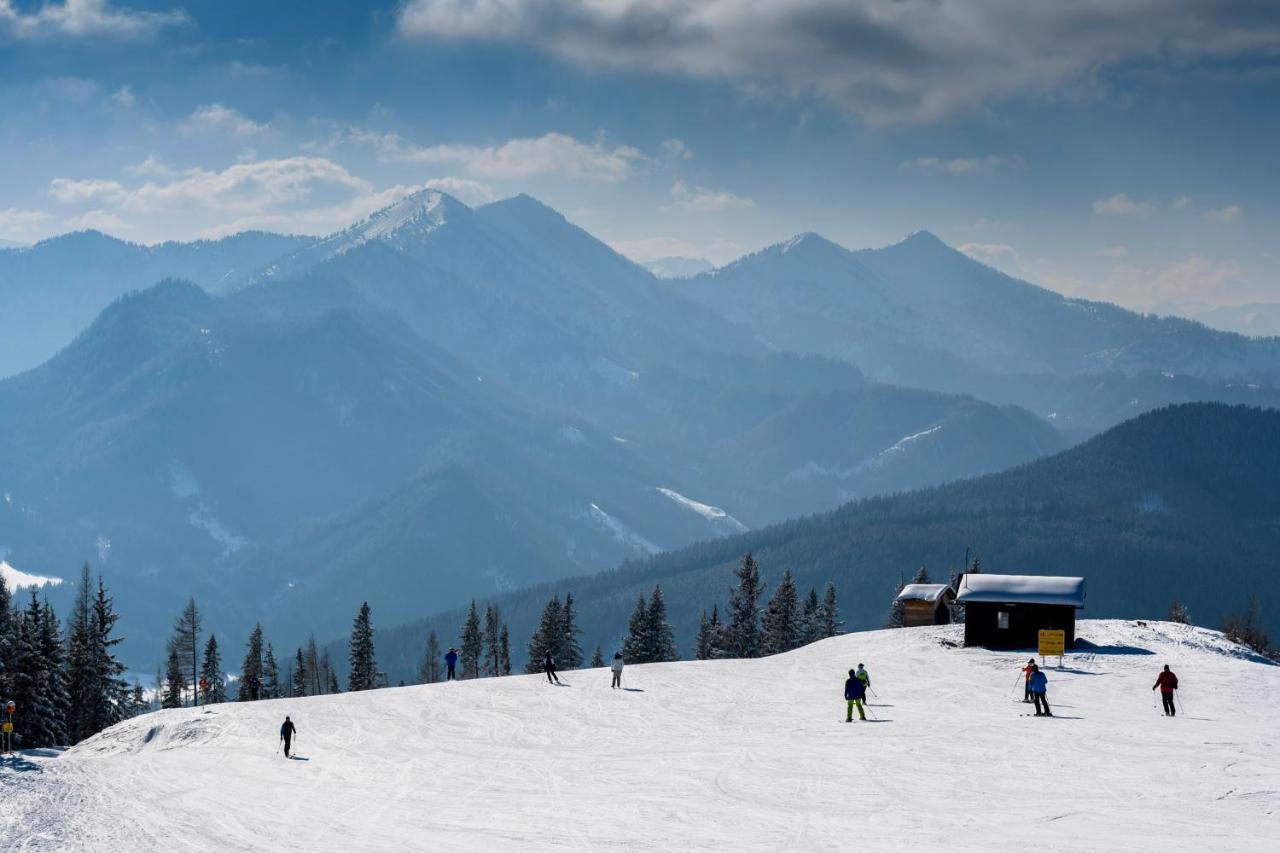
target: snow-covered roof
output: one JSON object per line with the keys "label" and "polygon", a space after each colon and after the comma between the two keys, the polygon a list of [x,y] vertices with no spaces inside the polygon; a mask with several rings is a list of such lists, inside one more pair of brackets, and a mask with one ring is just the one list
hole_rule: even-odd
{"label": "snow-covered roof", "polygon": [[903,601],[912,600],[935,602],[940,599],[948,588],[947,584],[907,584],[897,596],[897,600]]}
{"label": "snow-covered roof", "polygon": [[1078,577],[1007,575],[988,574],[964,574],[957,597],[957,602],[1019,603],[1057,605],[1083,607],[1086,593],[1085,579]]}

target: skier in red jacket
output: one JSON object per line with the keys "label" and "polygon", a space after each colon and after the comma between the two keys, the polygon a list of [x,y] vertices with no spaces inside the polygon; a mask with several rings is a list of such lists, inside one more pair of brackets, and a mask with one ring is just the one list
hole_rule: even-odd
{"label": "skier in red jacket", "polygon": [[1174,697],[1174,693],[1178,688],[1178,680],[1176,675],[1171,671],[1169,666],[1165,665],[1163,670],[1158,676],[1152,690],[1160,689],[1163,703],[1164,714],[1168,716],[1176,716]]}

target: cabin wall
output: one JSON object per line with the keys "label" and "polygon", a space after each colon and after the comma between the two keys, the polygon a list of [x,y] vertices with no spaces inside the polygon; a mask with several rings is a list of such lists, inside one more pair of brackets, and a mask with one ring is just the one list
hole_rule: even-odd
{"label": "cabin wall", "polygon": [[[974,602],[965,604],[965,645],[1004,649],[1035,649],[1038,645],[1038,632],[1042,629],[1064,629],[1067,649],[1074,647],[1076,611],[1075,607],[1028,604],[1001,604]],[[1008,628],[1000,628],[1000,616],[1002,612],[1008,614]]]}

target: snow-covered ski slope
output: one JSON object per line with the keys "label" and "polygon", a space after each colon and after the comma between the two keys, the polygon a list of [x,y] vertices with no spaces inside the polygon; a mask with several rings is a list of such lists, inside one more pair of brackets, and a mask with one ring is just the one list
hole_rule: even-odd
{"label": "snow-covered ski slope", "polygon": [[[1028,655],[946,647],[940,641],[959,639],[957,628],[910,629],[849,635],[764,660],[696,662],[628,667],[625,692],[611,690],[606,670],[570,672],[561,688],[531,676],[155,713],[117,726],[58,757],[31,756],[0,774],[0,850],[186,851],[639,850],[1280,851],[1280,668],[1247,659],[1215,633],[1176,625],[1087,621],[1079,634],[1099,648],[1070,656],[1063,672],[1050,671],[1053,720],[1022,716],[1017,671]],[[844,724],[843,682],[847,668],[864,661],[873,677],[875,722]],[[1159,715],[1150,686],[1166,661],[1182,679],[1184,714],[1172,720]],[[278,726],[287,712],[299,726],[298,761],[276,754]]]}

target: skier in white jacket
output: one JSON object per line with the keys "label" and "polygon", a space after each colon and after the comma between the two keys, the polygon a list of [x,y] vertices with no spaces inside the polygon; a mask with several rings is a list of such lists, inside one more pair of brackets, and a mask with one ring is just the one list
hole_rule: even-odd
{"label": "skier in white jacket", "polygon": [[621,685],[621,679],[624,663],[623,657],[620,652],[616,652],[611,663],[612,679],[612,688],[619,688]]}

